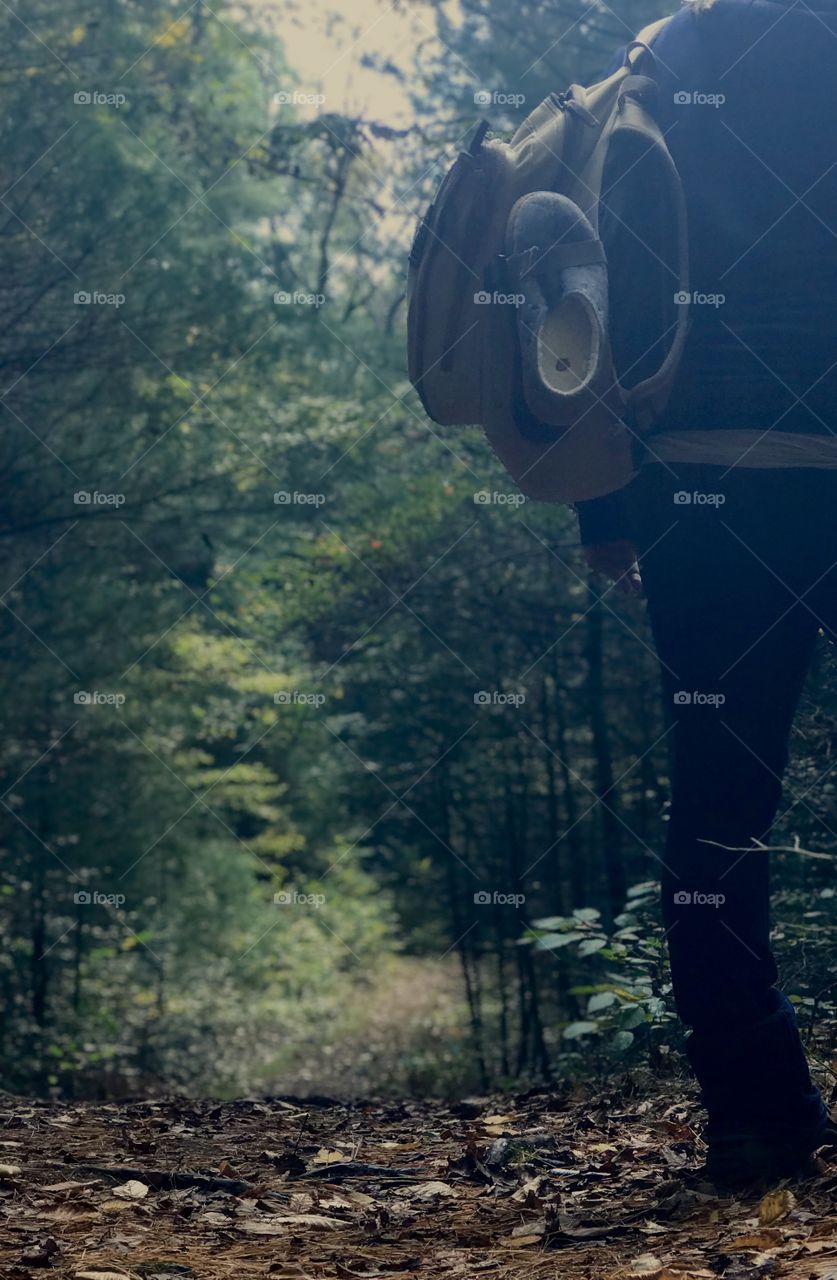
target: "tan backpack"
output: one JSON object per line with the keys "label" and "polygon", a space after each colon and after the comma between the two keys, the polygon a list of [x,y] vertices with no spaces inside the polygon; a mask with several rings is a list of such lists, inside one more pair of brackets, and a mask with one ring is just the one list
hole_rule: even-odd
{"label": "tan backpack", "polygon": [[[601,496],[625,485],[633,473],[632,445],[637,434],[646,431],[666,405],[684,346],[689,324],[689,270],[686,207],[680,177],[652,111],[658,83],[651,77],[653,41],[670,18],[646,27],[627,49],[623,66],[589,90],[574,84],[566,93],[550,95],[518,129],[510,143],[486,138],[488,123],[483,121],[444,179],[435,200],[419,224],[410,255],[408,283],[408,373],[430,418],[444,426],[482,425],[495,451],[526,495],[545,501],[573,502]],[[611,391],[581,413],[577,423],[558,427],[534,420],[522,390],[515,305],[492,305],[496,297],[505,302],[506,232],[512,210],[521,197],[537,192],[556,192],[576,202],[599,235],[603,175],[616,173],[623,153],[625,168],[636,166],[638,146],[644,174],[665,206],[668,231],[658,253],[671,270],[672,301],[677,303],[671,343],[660,369],[630,389],[621,387],[614,367]],[[588,257],[582,252],[578,262],[604,260],[603,246],[597,238]]]}

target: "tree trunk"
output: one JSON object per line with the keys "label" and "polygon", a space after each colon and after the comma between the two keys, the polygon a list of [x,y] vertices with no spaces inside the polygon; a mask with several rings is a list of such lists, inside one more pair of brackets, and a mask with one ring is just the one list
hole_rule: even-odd
{"label": "tree trunk", "polygon": [[617,808],[617,797],[614,790],[614,776],[605,704],[603,608],[592,586],[590,592],[591,605],[587,615],[586,649],[587,667],[587,701],[589,720],[592,731],[595,778],[595,793],[599,802],[600,826],[602,842],[602,862],[605,884],[604,920],[609,927],[623,906],[627,888],[622,853],[622,830]]}

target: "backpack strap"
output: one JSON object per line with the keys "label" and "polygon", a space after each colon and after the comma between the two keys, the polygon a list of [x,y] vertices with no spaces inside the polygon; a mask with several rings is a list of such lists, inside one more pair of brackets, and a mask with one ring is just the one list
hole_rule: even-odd
{"label": "backpack strap", "polygon": [[625,55],[624,65],[633,69],[641,62],[648,60],[649,55],[653,58],[653,45],[666,26],[670,23],[674,15],[670,15],[647,25],[641,30],[633,41],[628,44]]}
{"label": "backpack strap", "polygon": [[[669,179],[670,195],[673,200],[677,245],[678,294],[690,295],[690,261],[686,202],[680,175],[653,114],[653,110],[659,89],[658,80],[651,74],[655,64],[653,45],[675,15],[671,15],[646,26],[627,47],[623,65],[630,70],[620,86],[619,103],[621,111],[626,99],[633,99],[639,109],[650,121],[651,127],[644,130],[663,165]],[[690,307],[688,303],[678,304],[674,340],[662,364],[655,374],[641,382],[625,394],[641,431],[647,429],[662,411],[669,397],[677,370],[683,354],[690,326]]]}

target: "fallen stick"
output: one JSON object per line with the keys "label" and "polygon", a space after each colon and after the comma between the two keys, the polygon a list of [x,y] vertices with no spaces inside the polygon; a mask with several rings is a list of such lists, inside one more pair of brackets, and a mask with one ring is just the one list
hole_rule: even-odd
{"label": "fallen stick", "polygon": [[196,1189],[207,1191],[221,1191],[237,1195],[257,1189],[255,1184],[247,1181],[183,1172],[160,1170],[143,1170],[120,1166],[112,1167],[105,1167],[88,1164],[74,1164],[72,1172],[92,1174],[111,1179],[116,1182],[139,1181],[157,1190]]}
{"label": "fallen stick", "polygon": [[291,1177],[291,1181],[318,1179],[329,1182],[359,1177],[376,1177],[396,1179],[407,1181],[422,1181],[426,1176],[404,1168],[395,1168],[357,1162],[336,1162],[317,1167]]}

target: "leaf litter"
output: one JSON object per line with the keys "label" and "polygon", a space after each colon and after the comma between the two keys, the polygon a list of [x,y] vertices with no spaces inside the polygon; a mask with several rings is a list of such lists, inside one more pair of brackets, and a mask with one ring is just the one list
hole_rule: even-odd
{"label": "leaf litter", "polygon": [[285,1280],[471,1280],[774,1280],[837,1280],[837,1170],[823,1163],[815,1177],[757,1195],[722,1195],[698,1173],[704,1154],[693,1095],[670,1080],[654,1089],[627,1078],[602,1088],[564,1087],[453,1102],[399,1102],[271,1097],[219,1102],[174,1098],[107,1104],[31,1101],[0,1094],[0,1124],[15,1131],[14,1162],[0,1171],[0,1280],[249,1280],[259,1276]]}

